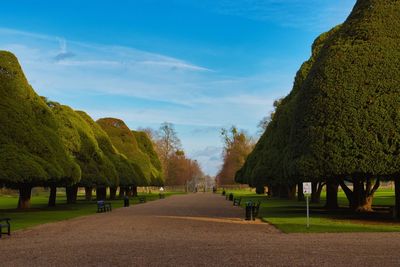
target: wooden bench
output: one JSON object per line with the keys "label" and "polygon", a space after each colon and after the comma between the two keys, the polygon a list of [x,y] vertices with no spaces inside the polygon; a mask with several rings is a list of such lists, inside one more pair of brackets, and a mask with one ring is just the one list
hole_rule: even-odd
{"label": "wooden bench", "polygon": [[241,199],[241,197],[237,198],[234,198],[233,203],[234,206],[240,206],[241,202],[242,197]]}
{"label": "wooden bench", "polygon": [[97,201],[97,211],[98,213],[105,212],[113,210],[112,209],[111,203],[103,201],[102,199],[101,201]]}
{"label": "wooden bench", "polygon": [[[2,236],[2,234],[6,234],[10,236],[10,230],[11,230],[10,226],[10,222],[8,222],[12,219],[8,218],[0,218],[0,239]],[[7,230],[7,232],[3,232],[3,228],[6,228]]]}
{"label": "wooden bench", "polygon": [[144,196],[140,196],[139,199],[139,203],[145,203],[146,201],[146,197]]}

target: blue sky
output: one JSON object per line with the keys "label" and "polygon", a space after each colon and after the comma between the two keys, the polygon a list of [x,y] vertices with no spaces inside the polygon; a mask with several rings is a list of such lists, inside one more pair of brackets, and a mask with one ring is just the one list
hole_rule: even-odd
{"label": "blue sky", "polygon": [[353,7],[355,0],[183,0],[91,1],[20,1],[16,0],[3,2],[0,11],[0,49],[11,51],[17,55],[30,83],[39,94],[77,109],[85,110],[95,119],[103,117],[117,117],[123,119],[133,129],[148,127],[158,128],[161,123],[167,121],[174,124],[187,154],[199,161],[205,171],[212,175],[216,174],[221,163],[221,140],[219,134],[219,128],[234,125],[255,135],[258,121],[272,110],[272,101],[284,96],[290,91],[295,73],[303,61],[309,57],[311,44],[319,34],[344,21]]}

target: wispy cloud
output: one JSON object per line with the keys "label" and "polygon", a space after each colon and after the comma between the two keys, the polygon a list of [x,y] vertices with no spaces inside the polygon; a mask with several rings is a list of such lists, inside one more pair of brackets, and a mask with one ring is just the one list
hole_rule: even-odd
{"label": "wispy cloud", "polygon": [[203,147],[215,146],[220,143],[219,129],[234,124],[241,128],[254,129],[259,119],[270,111],[274,99],[281,96],[282,92],[289,91],[293,78],[289,76],[282,76],[266,71],[247,76],[233,76],[224,74],[217,70],[181,59],[128,47],[77,42],[58,36],[51,36],[8,29],[0,28],[0,49],[11,51],[17,55],[29,81],[38,93],[77,109],[83,109],[96,119],[102,117],[117,117],[123,119],[132,127],[155,125],[167,121],[176,124],[183,143],[204,166],[213,175],[220,164],[220,148],[206,156],[196,152]]}
{"label": "wispy cloud", "polygon": [[[240,1],[234,0],[200,0],[194,2],[196,5],[220,14],[232,16],[238,16],[253,20],[271,22],[290,27],[299,28],[306,30],[324,30],[328,27],[332,27],[332,24],[337,24],[344,21],[354,5],[356,0],[339,0],[335,1],[315,0],[244,0]],[[184,0],[175,0],[181,3]]]}
{"label": "wispy cloud", "polygon": [[[126,47],[116,46],[108,46],[70,41],[60,37],[54,37],[0,28],[1,37],[0,42],[0,48],[12,51],[18,56],[28,76],[34,87],[39,89],[43,94],[52,95],[57,93],[87,91],[131,97],[155,101],[164,101],[190,107],[198,105],[217,105],[232,104],[254,106],[269,105],[275,98],[268,90],[264,95],[258,91],[264,88],[289,90],[292,78],[288,77],[283,89],[281,79],[268,73],[251,77],[226,77],[208,68],[189,63],[183,60]],[[17,40],[24,38],[23,42]]]}
{"label": "wispy cloud", "polygon": [[[17,39],[21,37],[42,42],[42,49],[45,46],[50,47],[51,51],[54,55],[52,58],[58,63],[65,65],[71,65],[75,66],[80,65],[84,66],[97,64],[104,65],[112,65],[116,67],[122,67],[127,68],[131,66],[146,65],[151,66],[158,66],[170,70],[203,71],[211,71],[211,69],[186,62],[182,60],[158,54],[127,47],[115,46],[109,46],[71,41],[68,41],[62,37],[39,34],[5,28],[0,28],[0,32],[3,39]],[[78,60],[62,62],[72,57],[81,58],[86,58],[86,60]],[[118,60],[106,60],[109,58],[114,58]],[[69,43],[70,49],[67,49],[67,44]],[[96,59],[90,59],[91,58],[98,58]]]}
{"label": "wispy cloud", "polygon": [[154,66],[164,66],[169,67],[172,69],[184,69],[202,71],[212,71],[208,69],[203,67],[197,66],[182,62],[174,60],[175,61],[152,61],[148,60],[150,61],[142,61],[141,64],[149,65]]}
{"label": "wispy cloud", "polygon": [[210,146],[208,146],[203,149],[195,150],[190,153],[189,154],[190,157],[197,160],[206,173],[216,174],[221,166],[222,147]]}
{"label": "wispy cloud", "polygon": [[54,55],[54,60],[58,62],[76,56],[72,53],[67,51],[67,44],[65,39],[63,38],[57,38],[59,42],[60,48],[60,49],[59,53],[55,56]]}

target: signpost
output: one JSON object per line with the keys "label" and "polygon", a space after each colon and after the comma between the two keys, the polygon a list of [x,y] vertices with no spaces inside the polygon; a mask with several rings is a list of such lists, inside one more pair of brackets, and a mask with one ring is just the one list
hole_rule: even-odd
{"label": "signpost", "polygon": [[303,185],[303,192],[306,197],[307,213],[307,228],[309,228],[309,195],[311,195],[312,191],[312,183],[310,182],[304,182]]}

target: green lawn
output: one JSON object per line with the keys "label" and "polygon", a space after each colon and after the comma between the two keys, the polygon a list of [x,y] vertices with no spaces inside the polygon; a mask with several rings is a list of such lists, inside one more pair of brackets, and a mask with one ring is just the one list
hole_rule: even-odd
{"label": "green lawn", "polygon": [[[78,195],[78,200],[76,204],[66,204],[66,198],[65,193],[57,193],[57,206],[52,208],[47,207],[48,197],[48,193],[42,192],[33,196],[32,197],[32,208],[27,210],[19,210],[15,209],[18,202],[18,197],[14,195],[12,196],[8,196],[4,195],[0,196],[0,218],[4,218],[7,217],[12,219],[11,224],[13,230],[23,229],[37,225],[52,222],[64,220],[86,215],[95,214],[97,211],[96,201],[86,202],[83,195]],[[158,193],[145,194],[143,193],[138,196],[146,196],[146,201],[151,201],[159,199]],[[113,209],[123,207],[123,200],[114,200],[110,201]],[[130,205],[138,204],[138,198],[130,198]],[[166,192],[165,195],[167,197],[178,193]]]}
{"label": "green lawn", "polygon": [[373,203],[375,212],[371,213],[356,214],[347,208],[348,202],[343,192],[339,192],[339,204],[341,208],[338,211],[328,212],[322,208],[325,201],[324,192],[321,197],[321,204],[310,204],[310,229],[306,228],[306,202],[299,202],[296,200],[286,200],[257,195],[249,191],[227,191],[228,195],[231,192],[236,196],[242,196],[242,201],[241,205],[244,207],[246,201],[253,200],[261,200],[260,215],[261,219],[272,224],[282,231],[287,233],[328,232],[400,232],[400,223],[393,220],[389,212],[388,206],[394,206],[394,191],[387,189],[383,189],[377,191]]}

